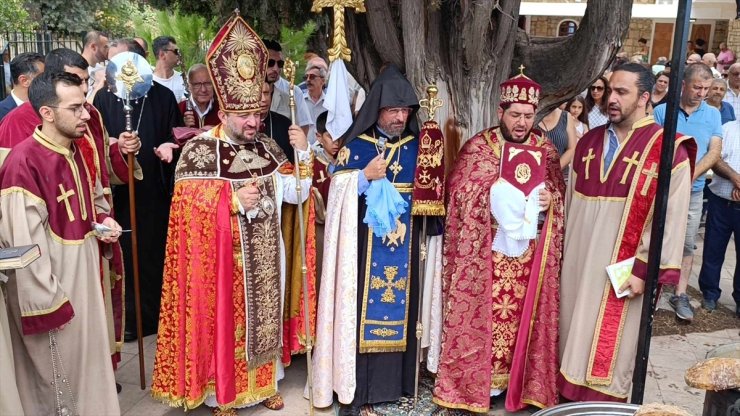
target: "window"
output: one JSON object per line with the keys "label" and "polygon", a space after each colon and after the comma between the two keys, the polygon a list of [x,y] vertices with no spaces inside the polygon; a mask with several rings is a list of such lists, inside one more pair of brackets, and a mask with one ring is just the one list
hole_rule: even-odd
{"label": "window", "polygon": [[559,24],[557,37],[572,36],[576,31],[578,26],[576,22],[572,20],[564,20]]}

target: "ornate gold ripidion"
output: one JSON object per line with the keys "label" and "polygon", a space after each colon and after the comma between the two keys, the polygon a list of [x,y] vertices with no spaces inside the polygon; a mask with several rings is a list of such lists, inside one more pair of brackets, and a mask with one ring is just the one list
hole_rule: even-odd
{"label": "ornate gold ripidion", "polygon": [[334,16],[334,26],[332,47],[328,50],[329,58],[332,62],[337,59],[342,59],[348,62],[351,60],[351,51],[348,46],[345,34],[345,29],[344,14],[345,8],[353,8],[357,12],[366,12],[364,0],[314,0],[311,11],[315,13],[320,13],[323,8],[333,8]]}

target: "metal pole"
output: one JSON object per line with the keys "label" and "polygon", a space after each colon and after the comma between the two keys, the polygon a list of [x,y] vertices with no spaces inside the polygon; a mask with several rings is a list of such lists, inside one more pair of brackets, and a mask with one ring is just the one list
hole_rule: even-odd
{"label": "metal pole", "polygon": [[633,386],[630,403],[642,405],[643,401],[654,313],[658,300],[657,293],[660,262],[662,250],[670,182],[673,159],[677,120],[681,93],[680,87],[683,76],[686,53],[686,42],[688,31],[692,0],[679,0],[678,11],[674,34],[670,80],[671,87],[668,92],[666,114],[664,129],[656,197],[651,228],[651,235],[647,267],[647,273],[643,298],[641,319],[635,365],[633,376]]}

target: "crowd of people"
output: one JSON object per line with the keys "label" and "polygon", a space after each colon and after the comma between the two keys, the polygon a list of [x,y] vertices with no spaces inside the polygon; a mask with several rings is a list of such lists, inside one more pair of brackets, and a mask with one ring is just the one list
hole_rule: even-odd
{"label": "crowd of people", "polygon": [[[12,92],[0,105],[0,248],[37,244],[43,256],[27,267],[0,273],[0,368],[6,380],[0,390],[0,414],[119,415],[115,376],[123,343],[158,334],[151,391],[153,398],[188,410],[205,404],[217,415],[235,415],[238,409],[260,404],[277,411],[285,406],[278,387],[293,356],[313,348],[313,372],[306,391],[318,408],[340,403],[340,415],[359,415],[363,406],[392,401],[414,394],[419,359],[434,375],[433,402],[447,408],[486,412],[498,397],[509,411],[587,400],[626,401],[630,393],[641,314],[666,107],[671,88],[681,89],[659,283],[676,289],[669,301],[679,319],[691,321],[695,315],[687,291],[700,222],[706,215],[703,259],[699,280],[704,310],[718,308],[720,276],[729,239],[740,231],[740,124],[733,110],[740,105],[740,65],[723,43],[717,55],[692,48],[680,85],[669,85],[671,68],[621,60],[583,92],[547,114],[537,114],[543,88],[523,71],[500,84],[499,123],[466,139],[454,161],[443,161],[444,139],[437,125],[423,120],[418,93],[397,66],[385,65],[366,93],[337,60],[330,65],[319,55],[308,56],[302,83],[284,78],[286,62],[279,42],[261,38],[236,14],[219,30],[204,60],[182,73],[176,70],[182,57],[175,38],[165,35],[152,40],[153,81],[145,96],[125,103],[107,84],[106,63],[121,55],[147,57],[149,46],[142,38],[109,39],[103,32],[87,32],[82,53],[61,47],[45,55],[23,52],[10,61]],[[138,250],[142,324],[136,332],[132,251]],[[733,296],[740,319],[740,262],[736,261]],[[609,280],[622,266],[627,268],[618,284]],[[132,247],[131,226],[138,230],[138,247]]]}

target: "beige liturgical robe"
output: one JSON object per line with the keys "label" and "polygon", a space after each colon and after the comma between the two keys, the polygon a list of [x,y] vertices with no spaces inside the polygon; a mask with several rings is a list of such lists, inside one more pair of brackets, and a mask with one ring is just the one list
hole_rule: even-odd
{"label": "beige liturgical robe", "polygon": [[[632,270],[634,275],[644,279],[651,235],[652,208],[642,231],[636,229],[635,223],[622,218],[632,200],[625,194],[637,172],[652,174],[648,169],[653,162],[632,166],[628,163],[644,158],[644,140],[651,138],[654,132],[628,139],[615,155],[611,169],[604,168],[602,152],[603,134],[602,128],[598,137],[590,137],[591,144],[579,142],[566,198],[568,207],[561,280],[560,333],[560,354],[561,360],[559,390],[569,400],[606,400],[625,401],[630,393],[641,318],[642,295],[626,301],[626,312],[621,333],[614,338],[616,347],[611,374],[599,380],[589,376],[594,366],[605,365],[607,369],[610,362],[595,357],[597,326],[617,334],[619,323],[615,321],[598,322],[606,302],[606,290],[612,290],[605,267],[612,263],[616,247],[621,241],[619,236],[635,232],[641,234],[635,255],[636,263]],[[660,267],[660,282],[676,280],[680,271],[681,259],[691,187],[691,165],[684,146],[677,146],[671,179]],[[642,120],[642,126],[650,125],[652,118]],[[688,139],[689,146],[694,140]],[[569,397],[564,391],[574,395]]]}
{"label": "beige liturgical robe", "polygon": [[[120,415],[111,360],[101,280],[99,244],[91,230],[93,221],[102,222],[109,211],[99,183],[93,190],[88,184],[88,171],[78,150],[60,147],[37,130],[33,137],[24,141],[12,150],[0,170],[0,246],[5,247],[39,244],[41,257],[23,269],[8,271],[7,293],[9,326],[16,380],[24,413],[28,415],[56,415],[59,404],[56,397],[61,397],[71,414],[88,415]],[[58,358],[53,360],[50,346],[52,335],[56,338]]]}
{"label": "beige liturgical robe", "polygon": [[[0,415],[21,415],[23,412],[16,383],[11,341],[4,290],[4,284],[0,283],[0,371],[3,381],[0,390]],[[0,282],[4,281],[4,276],[0,273]]]}

